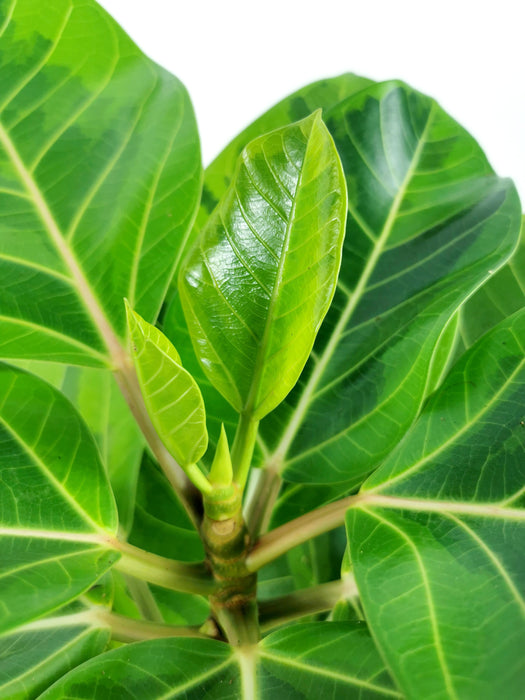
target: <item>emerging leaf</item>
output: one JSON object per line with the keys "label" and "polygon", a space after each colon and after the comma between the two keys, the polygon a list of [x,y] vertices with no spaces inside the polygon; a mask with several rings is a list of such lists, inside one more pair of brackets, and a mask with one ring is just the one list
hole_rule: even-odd
{"label": "emerging leaf", "polygon": [[194,466],[206,451],[208,440],[205,418],[205,408],[200,390],[194,379],[182,366],[180,357],[170,341],[156,328],[145,321],[127,305],[128,323],[132,347],[132,352],[142,393],[151,421],[166,447],[188,473],[200,489],[209,490],[210,486],[202,473]]}
{"label": "emerging leaf", "polygon": [[318,112],[307,119],[259,138],[244,149],[232,183],[182,268],[180,282],[181,298],[196,353],[211,382],[236,409],[260,419],[278,405],[294,385],[308,357],[318,330],[333,296],[340,264],[346,208],[346,194],[343,173],[333,142]]}

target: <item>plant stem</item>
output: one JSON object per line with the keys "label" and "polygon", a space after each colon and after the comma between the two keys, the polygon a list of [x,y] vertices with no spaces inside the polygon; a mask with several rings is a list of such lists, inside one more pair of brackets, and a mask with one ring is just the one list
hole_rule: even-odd
{"label": "plant stem", "polygon": [[268,466],[264,470],[260,470],[255,488],[246,510],[246,520],[252,539],[256,540],[259,535],[268,529],[269,523],[274,505],[281,487],[282,479],[279,472]]}
{"label": "plant stem", "polygon": [[204,497],[205,512],[201,533],[211,568],[217,587],[210,599],[212,613],[230,644],[237,647],[244,647],[256,644],[259,639],[259,632],[256,595],[256,575],[246,569],[245,560],[250,547],[250,539],[242,514],[242,493],[234,483],[230,489],[225,489],[223,502]]}
{"label": "plant stem", "polygon": [[147,581],[177,591],[207,595],[211,594],[216,590],[217,586],[213,580],[204,562],[195,564],[191,563],[178,562],[143,550],[127,543],[115,540],[112,544],[122,555],[115,565],[117,569],[136,578]]}
{"label": "plant stem", "polygon": [[303,590],[296,591],[288,595],[259,603],[259,621],[262,631],[265,632],[275,627],[295,619],[309,615],[328,611],[332,609],[339,600],[357,597],[358,591],[352,575],[343,579],[322,584]]}
{"label": "plant stem", "polygon": [[233,478],[241,490],[244,488],[248,476],[256,440],[259,421],[252,420],[251,413],[241,413],[232,449]]}
{"label": "plant stem", "polygon": [[152,452],[173,489],[180,500],[194,526],[198,530],[202,514],[202,500],[199,491],[191,482],[180,466],[165,447],[155,429],[147,412],[135,371],[130,359],[127,355],[115,366],[114,375],[118,385],[128,405]]}
{"label": "plant stem", "polygon": [[164,621],[155,599],[146,581],[138,579],[128,574],[124,575],[129,592],[139,611],[143,618],[150,621],[158,623],[163,623]]}
{"label": "plant stem", "polygon": [[261,537],[246,559],[246,566],[248,570],[254,572],[294,547],[343,524],[347,509],[363,501],[366,497],[357,494],[326,505],[291,521],[273,530]]}
{"label": "plant stem", "polygon": [[199,626],[176,626],[141,620],[138,620],[97,608],[90,612],[89,617],[97,623],[111,628],[112,639],[123,642],[132,642],[159,638],[172,637],[189,637],[210,638],[201,632]]}
{"label": "plant stem", "polygon": [[232,646],[239,647],[253,646],[259,642],[259,629],[257,611],[257,605],[255,600],[251,600],[245,605],[241,607],[221,607],[216,610],[217,620],[224,632],[228,641]]}

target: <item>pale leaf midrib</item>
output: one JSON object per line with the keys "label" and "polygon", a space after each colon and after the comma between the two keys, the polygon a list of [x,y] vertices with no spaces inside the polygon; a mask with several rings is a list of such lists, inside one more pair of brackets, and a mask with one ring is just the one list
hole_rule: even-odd
{"label": "pale leaf midrib", "polygon": [[0,423],[12,437],[46,479],[50,481],[54,488],[85,523],[94,531],[100,533],[104,532],[103,527],[93,519],[75,499],[65,487],[63,483],[57,479],[49,468],[31,446],[27,444],[20,434],[0,415]]}
{"label": "pale leaf midrib", "polygon": [[432,594],[428,574],[423,561],[416,545],[405,532],[375,512],[370,511],[365,508],[361,508],[364,512],[394,530],[407,544],[412,551],[420,572],[427,602],[429,616],[429,620],[433,635],[435,652],[442,672],[447,691],[447,697],[453,700],[458,700],[445,656],[435,608],[434,600]]}
{"label": "pale leaf midrib", "polygon": [[519,375],[525,365],[525,358],[506,379],[498,390],[485,402],[480,410],[471,418],[464,423],[462,427],[432,451],[426,454],[410,466],[403,471],[372,488],[364,490],[363,493],[370,494],[379,492],[386,489],[390,488],[392,484],[403,480],[408,477],[414,472],[419,470],[422,466],[430,461],[456,442],[462,436],[479,423],[480,419],[493,408],[493,406],[499,399],[511,386],[516,376]]}
{"label": "pale leaf midrib", "polygon": [[108,351],[113,361],[120,357],[123,351],[119,341],[100,304],[72,251],[66,243],[63,235],[50,210],[36,182],[26,167],[7,131],[0,122],[0,141],[25,187],[29,195],[38,216],[44,226],[50,240],[70,271],[74,281],[77,293]]}
{"label": "pale leaf midrib", "polygon": [[280,665],[287,666],[303,671],[305,671],[313,675],[317,675],[347,684],[352,685],[381,693],[385,695],[396,697],[400,697],[399,693],[393,689],[388,688],[371,683],[353,676],[347,676],[340,673],[304,663],[290,657],[286,657],[278,655],[272,655],[270,651],[260,650],[258,655]]}
{"label": "pale leaf midrib", "polygon": [[426,142],[426,137],[434,115],[435,105],[433,104],[429,111],[426,124],[423,130],[402,184],[394,199],[381,233],[375,242],[372,252],[357,284],[327,344],[302,392],[301,396],[276,448],[271,459],[282,464],[281,472],[285,465],[285,457],[308,410],[311,399],[337,347],[339,340],[343,333],[366,289],[368,282],[385,247],[395,222],[397,213],[400,207],[411,179],[415,171]]}
{"label": "pale leaf midrib", "polygon": [[469,535],[478,545],[492,563],[500,575],[521,609],[522,613],[525,613],[525,601],[500,560],[492,550],[488,546],[468,525],[448,512],[447,517],[453,521]]}
{"label": "pale leaf midrib", "polygon": [[[281,248],[275,279],[268,305],[265,324],[262,336],[257,349],[251,386],[244,408],[246,414],[251,414],[255,407],[259,393],[265,364],[264,360],[268,347],[270,336],[273,328],[274,312],[282,286],[282,280],[287,259],[292,232],[295,225],[295,214],[298,198],[308,157],[308,152],[312,139],[312,133],[316,125],[315,121],[308,135],[303,159],[298,174],[295,190],[291,202],[291,206],[286,225],[283,244]],[[267,201],[263,194],[260,195]]]}

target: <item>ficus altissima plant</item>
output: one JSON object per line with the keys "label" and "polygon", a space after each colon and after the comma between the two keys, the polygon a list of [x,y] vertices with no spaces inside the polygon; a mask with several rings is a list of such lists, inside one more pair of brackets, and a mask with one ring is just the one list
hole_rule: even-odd
{"label": "ficus altissima plant", "polygon": [[474,139],[432,100],[398,81],[378,83],[349,74],[307,86],[272,108],[232,141],[203,174],[192,106],[181,82],[145,57],[94,0],[0,0],[0,356],[0,620],[0,698],[13,699],[319,698],[506,699],[522,697],[524,686],[525,621],[523,548],[525,452],[525,247],[520,237],[521,207],[513,182],[497,177]]}

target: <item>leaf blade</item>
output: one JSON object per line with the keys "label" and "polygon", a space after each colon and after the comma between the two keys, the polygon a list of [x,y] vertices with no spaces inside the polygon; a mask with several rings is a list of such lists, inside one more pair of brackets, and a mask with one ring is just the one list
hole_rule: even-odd
{"label": "leaf blade", "polygon": [[523,570],[520,561],[520,543],[525,525],[525,511],[522,506],[523,462],[525,439],[521,422],[523,386],[525,379],[525,314],[522,310],[504,321],[477,342],[457,364],[425,408],[418,421],[383,466],[368,479],[362,491],[365,503],[347,515],[347,524],[356,578],[369,623],[401,687],[409,697],[447,693],[449,697],[463,697],[478,693],[494,698],[503,692],[517,692],[524,680],[520,650],[525,640],[525,610]]}
{"label": "leaf blade", "polygon": [[[116,532],[117,522],[114,500],[94,442],[80,418],[66,399],[44,382],[19,370],[3,365],[0,369],[0,427],[2,459],[0,474],[0,490],[1,516],[0,543],[4,565],[0,579],[3,612],[2,631],[51,610],[73,598],[94,582],[120,556],[108,546],[107,539]],[[39,590],[39,596],[32,595],[36,586]]]}
{"label": "leaf blade", "polygon": [[[194,217],[201,184],[200,152],[190,100],[181,84],[143,56],[122,31],[95,2],[57,2],[47,14],[35,0],[20,0],[6,19],[0,61],[2,80],[0,119],[0,168],[3,187],[0,198],[5,216],[2,221],[0,263],[4,284],[0,298],[7,334],[0,350],[4,357],[33,357],[105,367],[120,355],[125,326],[120,300],[125,296],[131,298],[146,317],[154,320],[178,262]],[[28,328],[34,329],[31,352],[26,345]]]}
{"label": "leaf blade", "polygon": [[[240,158],[235,179],[184,265],[179,286],[183,306],[196,353],[210,380],[237,411],[249,414],[257,421],[280,402],[293,385],[306,360],[316,333],[333,295],[340,258],[340,248],[344,231],[344,185],[337,155],[330,137],[317,114],[306,120],[259,138],[247,147]],[[300,285],[307,290],[298,308],[294,307]],[[281,375],[281,386],[274,380],[277,366]],[[325,226],[326,237],[318,236]],[[230,275],[236,280],[230,285]]]}

